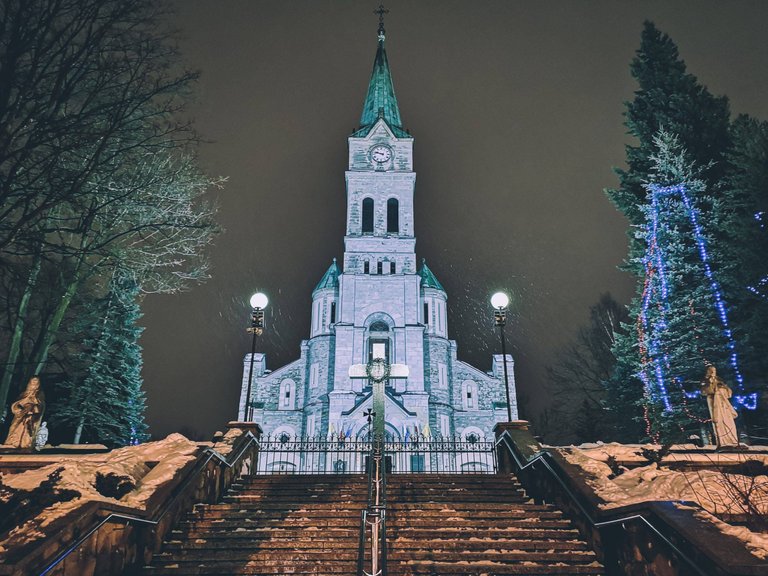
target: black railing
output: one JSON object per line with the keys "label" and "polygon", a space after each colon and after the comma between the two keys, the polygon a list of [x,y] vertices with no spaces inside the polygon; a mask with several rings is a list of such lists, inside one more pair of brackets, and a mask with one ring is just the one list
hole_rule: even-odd
{"label": "black railing", "polygon": [[120,523],[154,527],[158,525],[176,502],[184,495],[186,489],[194,482],[199,482],[210,460],[216,460],[221,467],[231,468],[238,464],[245,455],[247,450],[254,444],[258,444],[258,440],[251,432],[247,432],[235,444],[236,451],[224,456],[213,448],[205,448],[197,456],[197,461],[194,465],[184,476],[173,490],[170,497],[164,501],[151,517],[112,512],[104,516],[88,530],[73,542],[37,572],[41,576],[47,576],[60,566],[70,554],[81,549],[87,541],[97,535],[101,527],[109,523]]}
{"label": "black railing", "polygon": [[[530,469],[539,474],[543,472],[554,480],[563,494],[578,510],[583,519],[587,522],[589,526],[600,533],[603,529],[616,525],[621,526],[625,531],[627,525],[634,523],[641,523],[666,545],[688,569],[687,573],[706,576],[710,573],[703,568],[661,531],[641,513],[636,513],[600,521],[588,509],[582,498],[576,495],[568,485],[567,476],[553,460],[551,454],[545,450],[538,451],[526,459],[515,448],[515,443],[508,432],[504,431],[498,439],[496,443],[512,457],[516,474]],[[611,566],[607,566],[609,573],[614,573]],[[608,539],[602,534],[604,540]],[[684,502],[689,505],[692,503]]]}
{"label": "black railing", "polygon": [[[360,474],[368,471],[373,442],[367,438],[354,438],[337,435],[309,437],[294,437],[283,435],[276,437],[262,437],[260,442],[259,459],[256,472],[260,474]],[[494,442],[471,437],[414,436],[403,440],[388,438],[383,445],[383,462],[387,473],[495,473],[497,469],[496,452]]]}
{"label": "black railing", "polygon": [[[384,458],[383,443],[374,441],[371,445],[368,462],[371,464],[368,471],[368,501],[367,508],[362,511],[358,555],[357,576],[387,576],[386,513],[386,481],[387,471]],[[366,562],[366,546],[368,530],[370,530],[370,556],[369,560],[370,572],[365,570]]]}

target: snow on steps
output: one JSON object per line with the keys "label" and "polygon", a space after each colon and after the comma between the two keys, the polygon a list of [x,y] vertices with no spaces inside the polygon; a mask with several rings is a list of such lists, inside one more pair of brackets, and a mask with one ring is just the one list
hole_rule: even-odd
{"label": "snow on steps", "polygon": [[[388,571],[391,576],[443,575],[562,574],[603,574],[603,568],[567,520],[552,506],[530,503],[514,477],[501,475],[391,475],[388,480],[387,538],[388,542]],[[151,566],[144,567],[144,575],[295,574],[355,575],[360,514],[366,503],[367,483],[362,476],[252,476],[235,485],[223,502],[215,505],[199,505],[183,519]]]}

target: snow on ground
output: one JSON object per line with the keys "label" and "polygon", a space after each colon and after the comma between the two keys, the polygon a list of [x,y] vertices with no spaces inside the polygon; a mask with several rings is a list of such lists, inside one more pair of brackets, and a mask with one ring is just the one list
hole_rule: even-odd
{"label": "snow on ground", "polygon": [[[31,490],[37,487],[59,468],[63,468],[57,488],[76,490],[82,495],[70,501],[58,503],[48,508],[35,518],[12,530],[0,543],[0,555],[7,550],[45,536],[46,528],[55,520],[92,501],[99,501],[144,509],[149,498],[157,489],[171,481],[179,469],[195,458],[200,445],[179,434],[172,434],[163,440],[114,450],[107,453],[80,456],[77,460],[67,459],[36,469],[17,474],[1,475],[3,483],[9,487],[24,490]],[[95,488],[96,472],[104,474],[114,473],[131,478],[136,485],[135,489],[118,500],[101,495]]]}
{"label": "snow on ground", "polygon": [[[720,453],[711,450],[698,450],[692,445],[673,446],[674,451],[663,458],[660,466],[647,460],[641,453],[642,448],[658,450],[660,446],[646,445],[626,445],[615,443],[605,444],[600,443],[569,447],[548,447],[560,454],[570,463],[586,471],[586,481],[607,504],[600,506],[605,509],[654,500],[696,502],[706,511],[697,515],[710,519],[717,515],[743,515],[768,517],[768,475],[749,476],[727,472],[729,466],[751,460],[768,465],[768,448],[755,446],[746,452]],[[758,533],[717,520],[716,525],[725,533],[735,536],[744,542],[753,554],[763,559],[768,558],[768,534]],[[623,470],[617,477],[608,463],[613,457]]]}

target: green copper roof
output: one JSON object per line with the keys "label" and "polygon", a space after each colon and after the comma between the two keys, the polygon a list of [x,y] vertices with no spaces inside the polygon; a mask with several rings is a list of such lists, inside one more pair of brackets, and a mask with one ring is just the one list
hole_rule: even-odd
{"label": "green copper roof", "polygon": [[355,132],[355,136],[366,135],[379,118],[383,118],[397,137],[410,137],[403,128],[384,45],[384,35],[380,29],[378,45],[372,73],[360,121],[360,128]]}
{"label": "green copper roof", "polygon": [[334,257],[333,262],[324,275],[313,291],[314,292],[322,289],[331,288],[336,288],[338,285],[338,278],[341,272]]}
{"label": "green copper roof", "polygon": [[427,266],[425,260],[422,260],[422,266],[418,274],[421,276],[421,286],[427,288],[432,288],[440,290],[446,292],[442,286],[436,278],[432,272]]}

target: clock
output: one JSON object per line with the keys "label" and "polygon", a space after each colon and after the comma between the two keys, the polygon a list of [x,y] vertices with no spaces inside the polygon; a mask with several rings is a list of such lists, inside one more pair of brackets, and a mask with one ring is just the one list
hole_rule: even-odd
{"label": "clock", "polygon": [[373,147],[370,151],[370,157],[374,162],[378,164],[382,164],[389,161],[392,157],[392,150],[390,147],[383,145],[378,145]]}

